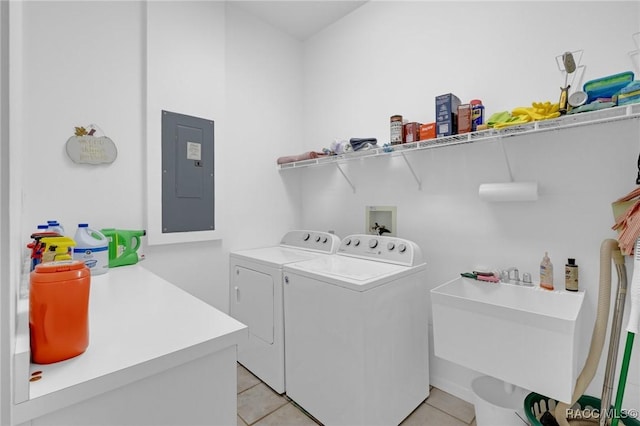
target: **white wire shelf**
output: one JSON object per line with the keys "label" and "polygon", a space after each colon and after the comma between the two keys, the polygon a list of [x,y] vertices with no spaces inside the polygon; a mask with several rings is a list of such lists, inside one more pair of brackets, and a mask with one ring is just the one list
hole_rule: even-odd
{"label": "white wire shelf", "polygon": [[531,134],[611,122],[640,118],[640,104],[626,105],[564,116],[554,119],[532,122],[520,125],[516,125],[500,129],[491,129],[475,132],[432,139],[392,146],[393,151],[385,151],[383,147],[378,148],[335,155],[277,165],[278,170],[286,170],[343,163],[358,159],[385,156],[403,155],[421,150],[473,143],[491,141],[509,137]]}

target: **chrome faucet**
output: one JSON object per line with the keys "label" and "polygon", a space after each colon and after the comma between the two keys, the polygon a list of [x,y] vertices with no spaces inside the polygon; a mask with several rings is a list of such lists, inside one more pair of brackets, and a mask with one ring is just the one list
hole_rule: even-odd
{"label": "chrome faucet", "polygon": [[527,273],[522,274],[524,279],[520,280],[519,271],[517,267],[511,267],[507,269],[500,272],[500,281],[508,283],[520,284],[529,286],[533,286],[531,279],[531,274]]}
{"label": "chrome faucet", "polygon": [[514,267],[513,267],[508,268],[508,269],[501,271],[500,277],[503,282],[515,281],[516,283],[520,281],[518,268]]}

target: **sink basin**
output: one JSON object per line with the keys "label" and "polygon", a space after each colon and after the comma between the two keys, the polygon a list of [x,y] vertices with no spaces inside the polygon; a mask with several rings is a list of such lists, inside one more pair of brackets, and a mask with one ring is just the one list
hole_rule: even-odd
{"label": "sink basin", "polygon": [[569,292],[562,290],[548,291],[537,286],[526,286],[504,283],[490,283],[467,278],[459,277],[431,290],[435,355],[487,375],[561,401],[570,402],[577,377],[582,367],[577,365],[579,329],[584,292]]}

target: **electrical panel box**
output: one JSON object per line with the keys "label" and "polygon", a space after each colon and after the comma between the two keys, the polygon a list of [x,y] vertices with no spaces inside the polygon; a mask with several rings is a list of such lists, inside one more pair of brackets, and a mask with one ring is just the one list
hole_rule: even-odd
{"label": "electrical panel box", "polygon": [[162,110],[162,232],[167,233],[215,230],[215,197],[214,174],[214,121]]}

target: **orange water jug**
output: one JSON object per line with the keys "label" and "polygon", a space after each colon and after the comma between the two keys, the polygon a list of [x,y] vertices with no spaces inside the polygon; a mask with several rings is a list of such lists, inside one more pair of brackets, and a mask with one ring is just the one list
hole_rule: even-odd
{"label": "orange water jug", "polygon": [[88,316],[90,283],[90,271],[81,260],[65,260],[36,265],[35,269],[30,273],[29,320],[32,363],[41,364],[48,364],[71,358],[83,353],[88,346],[89,340]]}

